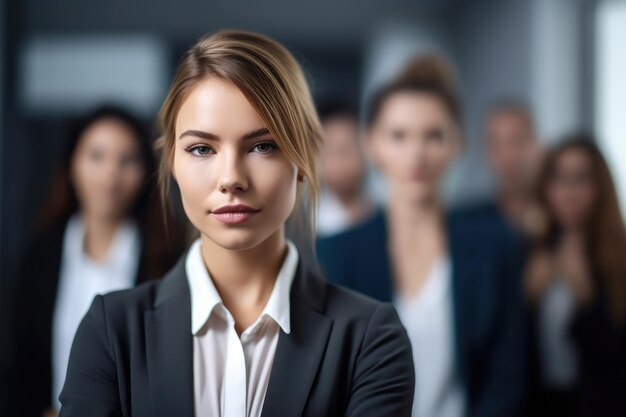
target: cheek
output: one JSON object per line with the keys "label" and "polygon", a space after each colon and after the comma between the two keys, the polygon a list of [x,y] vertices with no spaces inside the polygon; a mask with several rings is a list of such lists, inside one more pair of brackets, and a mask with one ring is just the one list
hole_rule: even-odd
{"label": "cheek", "polygon": [[563,203],[566,198],[566,194],[565,190],[561,187],[557,185],[553,185],[548,188],[547,193],[547,199],[548,203],[552,208],[557,213],[561,211],[564,205]]}
{"label": "cheek", "polygon": [[89,194],[89,190],[95,189],[97,183],[98,173],[94,163],[84,156],[77,156],[73,163],[71,177],[72,175],[72,181],[78,194]]}
{"label": "cheek", "polygon": [[277,218],[287,218],[293,209],[295,203],[297,186],[297,169],[295,165],[289,161],[282,159],[265,159],[261,157],[256,158],[252,157],[248,164],[250,175],[250,179],[253,191],[266,207],[272,206],[272,210],[265,210],[272,214],[276,214]]}
{"label": "cheek", "polygon": [[595,193],[592,186],[585,186],[578,191],[576,200],[579,206],[578,211],[582,214],[580,215],[585,215],[591,211],[593,207],[595,199]]}
{"label": "cheek", "polygon": [[408,169],[410,169],[413,163],[410,152],[407,152],[406,142],[397,142],[392,140],[378,139],[373,147],[373,150],[377,166],[385,177],[402,179],[404,173]]}
{"label": "cheek", "polygon": [[172,169],[175,174],[175,179],[179,187],[182,201],[185,210],[190,216],[194,212],[202,209],[202,202],[210,192],[212,180],[215,176],[209,162],[199,163],[186,157],[179,152],[175,152]]}
{"label": "cheek", "polygon": [[452,143],[436,143],[427,147],[426,157],[427,159],[427,163],[430,167],[435,178],[439,178],[446,173],[456,154],[456,149]]}
{"label": "cheek", "polygon": [[126,168],[121,174],[123,188],[130,198],[137,193],[142,186],[144,181],[145,173],[145,169],[140,165],[136,165],[131,167]]}

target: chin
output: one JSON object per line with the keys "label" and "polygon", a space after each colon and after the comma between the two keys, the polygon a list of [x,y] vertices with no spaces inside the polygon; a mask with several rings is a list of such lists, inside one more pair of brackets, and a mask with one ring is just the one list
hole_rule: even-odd
{"label": "chin", "polygon": [[268,235],[264,234],[254,228],[244,228],[228,227],[223,230],[212,230],[207,233],[203,232],[209,239],[219,246],[225,249],[235,251],[243,251],[251,249],[257,246],[267,239]]}

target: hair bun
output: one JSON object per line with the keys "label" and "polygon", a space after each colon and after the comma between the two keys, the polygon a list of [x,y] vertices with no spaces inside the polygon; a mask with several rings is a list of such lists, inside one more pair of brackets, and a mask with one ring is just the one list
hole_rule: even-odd
{"label": "hair bun", "polygon": [[416,56],[410,59],[402,71],[398,74],[394,80],[395,83],[404,84],[420,84],[433,86],[445,91],[449,94],[456,97],[458,92],[456,78],[453,69],[447,60],[440,55],[431,54]]}

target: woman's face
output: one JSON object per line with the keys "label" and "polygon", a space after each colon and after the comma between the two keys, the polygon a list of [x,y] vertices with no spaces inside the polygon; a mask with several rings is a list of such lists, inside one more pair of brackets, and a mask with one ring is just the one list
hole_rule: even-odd
{"label": "woman's face", "polygon": [[71,163],[71,180],[75,189],[79,203],[82,212],[104,219],[115,220],[126,216],[134,203],[143,185],[146,173],[139,146],[132,130],[122,122],[112,118],[105,118],[97,121],[87,128],[80,139]]}
{"label": "woman's face", "polygon": [[184,209],[192,224],[206,237],[221,247],[232,250],[243,250],[255,247],[276,233],[283,233],[285,222],[294,208],[297,192],[298,168],[277,146],[262,119],[240,90],[233,83],[212,77],[198,83],[183,102],[176,119],[173,171],[181,192]]}
{"label": "woman's face", "polygon": [[567,149],[556,158],[553,175],[548,180],[546,191],[548,204],[558,223],[564,228],[576,228],[582,226],[589,217],[596,197],[596,190],[593,177],[592,161],[586,153],[579,149]]}
{"label": "woman's face", "polygon": [[441,180],[460,148],[460,140],[458,128],[442,101],[432,94],[412,92],[400,92],[392,95],[383,103],[376,121],[370,130],[367,145],[368,153],[373,162],[386,178],[395,198],[401,196],[415,202],[428,200],[436,197]]}

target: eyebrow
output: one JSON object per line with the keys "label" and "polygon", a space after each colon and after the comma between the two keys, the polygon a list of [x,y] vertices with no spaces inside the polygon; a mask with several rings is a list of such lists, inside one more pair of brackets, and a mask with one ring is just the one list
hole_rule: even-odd
{"label": "eyebrow", "polygon": [[[192,130],[187,130],[180,135],[179,138],[180,139],[186,136],[190,136],[197,137],[202,139],[219,141],[219,136],[209,132],[198,130],[190,129]],[[247,140],[256,138],[267,135],[271,132],[266,128],[261,128],[246,133],[240,138],[243,140]]]}

